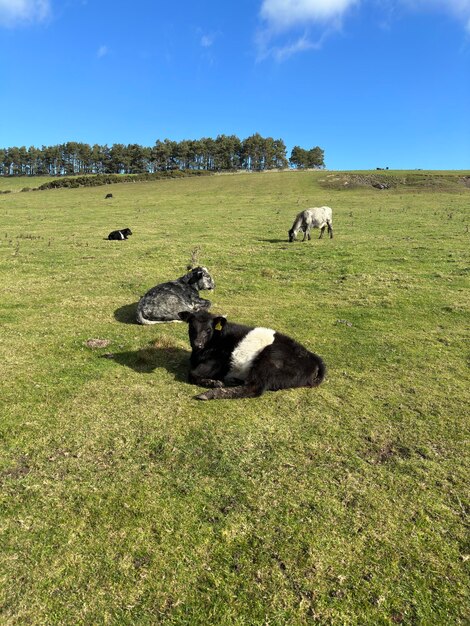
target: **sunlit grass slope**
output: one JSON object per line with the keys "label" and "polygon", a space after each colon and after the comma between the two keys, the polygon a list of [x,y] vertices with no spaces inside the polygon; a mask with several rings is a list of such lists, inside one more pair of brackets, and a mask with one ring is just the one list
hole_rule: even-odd
{"label": "sunlit grass slope", "polygon": [[19,192],[24,189],[31,190],[37,188],[44,183],[54,180],[54,177],[45,176],[29,177],[8,177],[0,176],[0,193],[9,192]]}
{"label": "sunlit grass slope", "polygon": [[[469,291],[469,191],[429,191],[411,188],[338,190],[325,188],[325,172],[281,173],[224,176],[1,195],[0,269],[2,286],[0,352],[0,621],[4,624],[442,624],[465,624],[468,607],[468,537],[465,532],[468,479],[468,371],[466,367]],[[185,381],[189,349],[185,324],[142,327],[132,323],[136,301],[150,286],[182,275],[194,251],[216,280],[212,310],[239,322],[269,326],[290,335],[324,358],[329,374],[322,387],[264,394],[260,399],[199,403],[192,398],[199,390]],[[333,207],[335,238],[287,244],[287,232],[298,210],[324,203]],[[105,241],[108,231],[129,226],[135,234],[123,243]],[[107,348],[87,347],[88,339],[107,339]]]}

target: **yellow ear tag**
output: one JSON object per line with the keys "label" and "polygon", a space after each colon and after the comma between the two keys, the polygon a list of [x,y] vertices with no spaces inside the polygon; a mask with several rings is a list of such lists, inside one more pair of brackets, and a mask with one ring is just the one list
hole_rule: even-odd
{"label": "yellow ear tag", "polygon": [[215,330],[220,331],[222,330],[222,325],[220,321],[215,325]]}

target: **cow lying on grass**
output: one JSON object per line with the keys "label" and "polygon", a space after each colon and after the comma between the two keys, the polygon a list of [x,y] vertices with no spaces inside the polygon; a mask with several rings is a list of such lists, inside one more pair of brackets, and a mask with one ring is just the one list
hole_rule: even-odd
{"label": "cow lying on grass", "polygon": [[193,312],[208,308],[212,305],[210,301],[199,297],[199,290],[211,290],[215,288],[215,284],[206,267],[197,267],[178,279],[157,285],[148,291],[140,300],[137,307],[137,323],[146,325],[172,321],[182,321],[178,314],[182,311]]}
{"label": "cow lying on grass", "polygon": [[196,396],[198,400],[249,398],[260,396],[265,391],[301,387],[316,387],[323,381],[326,369],[322,359],[292,339],[271,329],[259,327],[255,328],[228,322],[225,317],[213,315],[205,311],[191,313],[184,311],[179,314],[180,318],[189,324],[189,337],[192,349],[190,360],[189,382],[211,388],[209,391]]}
{"label": "cow lying on grass", "polygon": [[125,228],[121,230],[116,230],[109,233],[108,238],[108,240],[126,240],[130,234],[132,236],[132,232],[130,228]]}

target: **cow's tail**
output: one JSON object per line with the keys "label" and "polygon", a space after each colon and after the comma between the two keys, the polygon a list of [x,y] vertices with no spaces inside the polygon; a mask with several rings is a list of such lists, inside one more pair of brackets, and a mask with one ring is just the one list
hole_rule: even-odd
{"label": "cow's tail", "polygon": [[142,325],[150,325],[158,323],[158,321],[152,320],[150,320],[144,317],[141,310],[139,308],[137,311],[137,322]]}

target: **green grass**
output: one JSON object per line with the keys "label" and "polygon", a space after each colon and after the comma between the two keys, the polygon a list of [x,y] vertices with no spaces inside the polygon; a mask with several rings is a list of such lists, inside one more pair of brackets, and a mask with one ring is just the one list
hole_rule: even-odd
{"label": "green grass", "polygon": [[[226,625],[301,624],[465,624],[468,616],[468,537],[465,526],[468,503],[468,384],[467,353],[470,193],[464,188],[432,190],[399,185],[392,190],[323,188],[324,172],[284,172],[114,185],[112,200],[104,200],[104,187],[1,195],[0,269],[2,286],[0,352],[0,623],[5,624],[221,624]],[[192,399],[199,389],[185,382],[189,349],[186,325],[139,326],[130,323],[137,298],[155,284],[182,275],[195,247],[217,281],[212,310],[242,323],[269,326],[292,336],[325,358],[329,376],[320,388],[267,393],[259,399],[200,403]],[[298,210],[320,204],[333,206],[335,239],[287,244],[287,232]],[[134,234],[127,242],[106,242],[108,231],[130,226]],[[90,337],[110,340],[108,347],[94,350],[85,344]]]}
{"label": "green grass", "polygon": [[38,187],[42,184],[55,179],[51,176],[45,176],[27,177],[23,176],[19,177],[8,177],[0,176],[0,193],[7,191],[14,192],[19,192],[25,188],[33,189]]}

